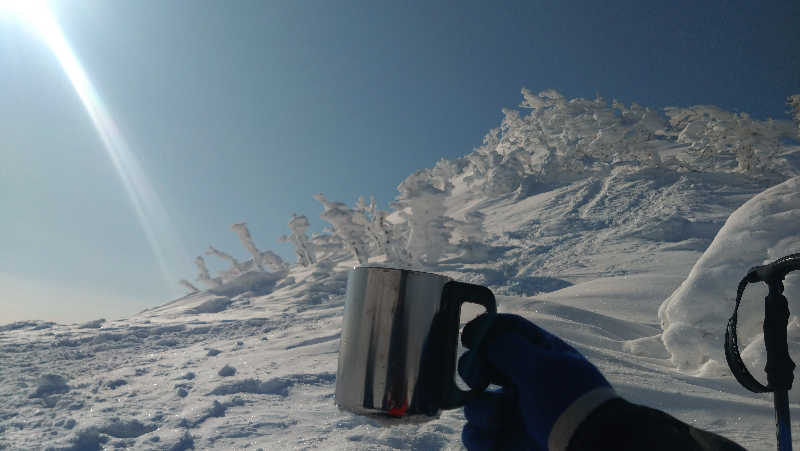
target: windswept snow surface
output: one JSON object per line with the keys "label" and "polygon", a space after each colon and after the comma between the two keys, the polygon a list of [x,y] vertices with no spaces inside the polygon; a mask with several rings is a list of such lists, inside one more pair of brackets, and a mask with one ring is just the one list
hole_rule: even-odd
{"label": "windswept snow surface", "polygon": [[[96,320],[70,325],[33,321],[0,325],[0,449],[132,449],[175,450],[202,449],[461,449],[462,410],[452,410],[427,423],[395,426],[337,410],[333,396],[347,272],[361,257],[372,263],[392,263],[391,253],[416,260],[407,263],[463,281],[488,285],[497,295],[500,311],[518,313],[566,339],[600,367],[617,390],[629,400],[659,408],[691,424],[728,436],[749,449],[775,449],[772,403],[768,395],[753,395],[740,386],[719,363],[722,337],[737,282],[749,267],[796,250],[798,178],[774,187],[798,171],[800,149],[779,146],[786,123],[768,124],[714,110],[712,115],[672,110],[670,123],[650,109],[581,99],[567,100],[551,90],[537,95],[525,90],[523,105],[531,114],[508,111],[501,127],[487,135],[486,144],[458,161],[445,161],[410,176],[392,214],[370,213],[387,243],[346,243],[344,239],[361,240],[363,221],[349,221],[342,237],[329,233],[312,236],[315,263],[263,271],[251,260],[220,275],[201,274],[211,290],[198,292],[122,320]],[[758,377],[757,309],[742,312],[744,356]],[[761,135],[738,133],[755,141],[714,149],[712,135],[727,127],[764,131]],[[790,319],[792,350],[797,349],[798,319]],[[404,246],[412,236],[434,241],[429,246]],[[337,212],[351,216],[355,210],[337,203]],[[745,300],[745,310],[757,304],[755,293]],[[768,146],[759,149],[756,136],[766,136]],[[792,299],[794,287],[787,284],[787,296]],[[438,216],[425,209],[435,204]]]}
{"label": "windswept snow surface", "polygon": [[[320,279],[306,273],[306,278],[264,296],[241,295],[230,299],[227,308],[215,313],[200,313],[197,308],[220,296],[208,294],[193,295],[122,321],[107,321],[100,329],[81,329],[77,326],[34,323],[0,333],[0,363],[4,380],[0,390],[0,446],[10,449],[290,449],[461,449],[460,432],[464,422],[461,410],[445,411],[439,419],[422,424],[387,427],[372,419],[337,410],[333,397],[346,272],[340,271]],[[772,412],[769,399],[744,392],[730,377],[697,377],[677,372],[657,335],[661,332],[654,315],[658,305],[691,265],[692,254],[678,251],[672,271],[599,279],[535,298],[498,296],[501,311],[519,313],[570,341],[596,363],[626,398],[665,410],[689,423],[727,435],[751,449],[772,449]],[[624,305],[641,304],[630,313],[611,307],[619,299]]]}
{"label": "windswept snow surface", "polygon": [[[99,328],[33,322],[4,326],[0,335],[0,366],[4,380],[0,388],[0,446],[10,449],[266,449],[461,449],[460,432],[464,422],[461,410],[445,411],[439,419],[422,424],[387,427],[372,419],[337,410],[333,397],[346,271],[355,261],[344,261],[334,268],[296,267],[266,295],[245,291],[232,297],[200,292],[120,321],[104,321]],[[726,374],[689,375],[677,369],[659,337],[658,307],[684,280],[701,253],[661,243],[638,247],[623,240],[609,247],[609,259],[584,258],[580,263],[570,246],[561,258],[548,256],[575,285],[534,297],[498,296],[501,311],[519,313],[570,341],[596,363],[620,392],[630,400],[660,408],[692,424],[723,434],[751,449],[771,449],[774,439],[771,404],[767,396],[750,395]],[[451,264],[440,266],[439,271],[466,279],[487,279],[503,269]],[[525,209],[513,203],[502,209],[502,201],[488,211],[520,222]],[[724,317],[717,324],[718,334],[724,330]]]}

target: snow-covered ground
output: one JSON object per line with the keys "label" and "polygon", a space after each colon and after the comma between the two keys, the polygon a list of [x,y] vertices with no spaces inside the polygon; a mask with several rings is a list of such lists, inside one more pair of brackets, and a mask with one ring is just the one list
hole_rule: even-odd
{"label": "snow-covered ground", "polygon": [[[344,286],[341,280],[322,280],[326,295],[311,299],[302,294],[309,288],[284,287],[266,296],[237,296],[219,313],[188,313],[213,300],[230,300],[206,294],[194,295],[127,320],[106,322],[98,329],[36,323],[0,334],[3,385],[0,389],[0,444],[9,449],[67,448],[198,449],[460,449],[461,411],[446,411],[440,419],[420,425],[385,427],[372,420],[337,410],[333,397]],[[658,336],[661,331],[655,315],[659,305],[680,282],[698,255],[676,250],[673,270],[599,279],[545,295],[530,298],[498,296],[501,311],[519,313],[572,342],[603,370],[615,387],[630,400],[660,408],[694,425],[721,433],[752,449],[770,449],[774,440],[771,404],[767,396],[750,395],[731,378],[694,377],[677,372]]]}
{"label": "snow-covered ground", "polygon": [[[503,135],[459,162],[438,164],[433,170],[412,175],[401,189],[396,211],[385,218],[395,234],[435,240],[446,229],[448,242],[415,263],[460,280],[488,285],[498,294],[499,310],[520,314],[571,342],[602,370],[619,392],[630,400],[659,408],[689,423],[727,436],[750,449],[774,449],[775,437],[771,398],[746,392],[726,371],[717,354],[737,284],[749,267],[797,250],[796,227],[800,217],[797,177],[767,192],[767,188],[789,178],[798,148],[782,148],[783,163],[757,162],[765,173],[751,174],[731,169],[731,159],[715,159],[705,171],[685,166],[698,163],[689,138],[664,138],[666,132],[643,134],[649,141],[631,140],[643,152],[634,161],[617,158],[595,164],[581,173],[536,160],[531,138],[541,135],[524,124],[504,124]],[[307,265],[275,266],[274,272],[255,272],[255,264],[241,265],[254,271],[239,275],[228,273],[221,286],[192,294],[125,319],[68,325],[33,321],[0,326],[0,449],[377,449],[461,449],[460,434],[464,421],[461,410],[446,411],[437,419],[421,424],[387,426],[375,420],[337,410],[333,396],[347,270],[357,263],[353,251],[373,262],[408,256],[398,247],[342,246],[332,234],[306,239],[301,229],[289,241],[302,244]],[[610,130],[631,141],[626,127],[665,127],[647,111],[631,107],[620,116],[642,113],[644,120],[603,125],[606,141]],[[357,225],[344,205],[328,203],[326,213],[340,234],[356,240]],[[758,377],[758,328],[745,326],[740,337],[745,359]],[[800,346],[797,318],[790,319],[791,350]],[[754,289],[743,302],[753,306],[763,294]],[[642,160],[681,160],[681,164],[651,164]],[[573,144],[583,139],[561,130],[561,136]],[[529,105],[549,100],[526,93]],[[524,160],[533,165],[521,172],[513,169]],[[369,230],[386,238],[392,235],[380,227]],[[753,319],[760,314],[757,308],[746,311]],[[599,138],[586,145],[604,147]],[[787,284],[787,297],[798,297]],[[417,243],[411,251],[426,251]]]}

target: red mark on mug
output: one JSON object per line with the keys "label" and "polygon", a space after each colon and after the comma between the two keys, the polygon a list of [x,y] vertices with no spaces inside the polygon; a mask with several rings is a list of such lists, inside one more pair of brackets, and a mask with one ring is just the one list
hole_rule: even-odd
{"label": "red mark on mug", "polygon": [[405,414],[408,409],[408,403],[406,399],[401,407],[399,407],[393,408],[388,411],[389,415],[396,417],[401,417]]}

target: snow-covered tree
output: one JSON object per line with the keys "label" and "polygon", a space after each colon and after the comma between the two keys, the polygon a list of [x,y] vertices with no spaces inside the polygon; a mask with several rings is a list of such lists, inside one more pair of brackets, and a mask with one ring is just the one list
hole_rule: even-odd
{"label": "snow-covered tree", "polygon": [[338,260],[344,258],[348,258],[351,254],[340,237],[330,228],[326,228],[320,233],[312,233],[310,240],[314,247],[317,261],[320,262],[324,260]]}
{"label": "snow-covered tree", "polygon": [[212,255],[229,262],[231,266],[229,270],[231,276],[236,276],[246,271],[243,265],[234,257],[209,245],[209,247],[205,253],[207,255]]}
{"label": "snow-covered tree", "polygon": [[266,250],[261,252],[260,259],[264,265],[266,265],[270,271],[275,272],[282,272],[287,270],[288,266],[286,262],[277,254],[270,250]]}
{"label": "snow-covered tree", "polygon": [[[363,221],[363,225],[371,242],[376,250],[377,255],[385,255],[387,262],[395,263],[401,266],[407,265],[410,261],[410,256],[405,248],[405,244],[397,235],[392,224],[386,220],[387,212],[377,208],[377,203],[372,196],[368,205],[362,197],[357,204],[355,209],[362,214],[356,217],[356,221]],[[446,179],[446,175],[441,178]]]}
{"label": "snow-covered tree", "polygon": [[205,261],[202,256],[197,256],[194,262],[199,271],[199,275],[197,276],[197,280],[204,283],[210,288],[215,288],[222,284],[222,280],[218,277],[212,278],[206,265]]}
{"label": "snow-covered tree", "polygon": [[232,224],[232,229],[238,236],[243,245],[251,255],[254,263],[258,268],[259,270],[264,271],[264,268],[261,255],[261,251],[259,251],[253,240],[246,223],[243,223]]}
{"label": "snow-covered tree", "polygon": [[290,235],[284,235],[279,238],[283,242],[291,242],[295,247],[295,251],[298,258],[298,264],[305,266],[309,266],[316,263],[316,252],[313,243],[308,239],[307,231],[310,226],[308,218],[304,215],[293,214],[288,224],[291,231]]}
{"label": "snow-covered tree", "polygon": [[197,287],[185,279],[180,279],[179,283],[187,289],[189,295],[190,294],[195,293],[199,291],[200,291]]}
{"label": "snow-covered tree", "polygon": [[615,100],[610,105],[601,97],[589,100],[579,98],[568,100],[556,91],[547,90],[537,94],[523,88],[522,110],[503,109],[504,118],[499,128],[492,130],[484,139],[483,145],[462,159],[466,164],[462,171],[469,186],[487,191],[494,195],[501,195],[516,190],[525,179],[534,176],[544,183],[582,177],[585,172],[623,162],[629,162],[649,167],[660,167],[662,163],[658,150],[663,146],[663,130],[668,126],[666,121],[657,111],[634,104],[629,107]]}
{"label": "snow-covered tree", "polygon": [[[329,201],[321,194],[315,196],[324,206],[322,218],[331,224],[330,231],[307,236],[308,222],[307,217],[295,215],[289,223],[293,233],[280,239],[296,244],[299,264],[306,265],[325,259],[338,263],[352,256],[361,264],[373,257],[386,256],[386,261],[404,264],[434,264],[458,250],[454,245],[470,249],[463,258],[480,259],[489,248],[481,247],[483,221],[478,212],[469,213],[461,222],[444,215],[454,199],[485,195],[520,200],[544,188],[580,180],[602,179],[610,174],[622,174],[654,168],[664,171],[699,171],[744,173],[756,178],[779,179],[799,172],[784,155],[787,149],[785,139],[800,137],[800,93],[786,99],[795,121],[755,120],[745,114],[730,112],[711,106],[672,108],[657,111],[634,103],[628,106],[616,100],[608,101],[598,95],[594,99],[568,98],[553,90],[535,92],[523,88],[520,108],[503,110],[504,117],[500,125],[485,135],[482,145],[463,157],[438,161],[433,168],[421,170],[411,175],[398,186],[399,195],[391,207],[397,211],[390,214],[378,209],[373,198],[369,203],[361,199],[353,209],[340,202]],[[258,251],[244,224],[236,224],[234,228],[260,270],[269,260],[276,269],[286,266],[275,253]],[[217,252],[213,254],[231,261],[235,269],[241,269],[239,263]],[[463,210],[453,214],[461,217]]]}
{"label": "snow-covered tree", "polygon": [[695,106],[687,108],[667,108],[666,112],[674,129],[678,132],[677,143],[687,144],[695,153],[682,161],[688,166],[702,170],[717,170],[746,173],[755,175],[785,172],[783,159],[777,158],[783,148],[783,138],[791,136],[794,132],[791,125],[786,121],[777,121],[770,119],[764,121],[752,119],[748,114],[729,112],[713,106]]}
{"label": "snow-covered tree", "polygon": [[460,258],[465,261],[485,261],[489,256],[490,247],[486,243],[486,233],[483,227],[485,216],[482,212],[472,210],[466,213],[463,221],[454,221],[454,228],[453,235],[457,237],[457,247],[464,251]]}
{"label": "snow-covered tree", "polygon": [[466,156],[467,166],[465,170],[466,175],[464,179],[468,186],[478,188],[481,186],[481,182],[486,178],[489,167],[489,159],[486,153],[479,150],[483,149],[492,148],[499,142],[498,134],[500,129],[492,129],[484,138],[484,144],[481,148],[477,149]]}
{"label": "snow-covered tree", "polygon": [[419,171],[406,178],[398,187],[400,194],[392,204],[406,221],[409,227],[409,234],[406,249],[413,259],[425,264],[436,264],[445,253],[451,251],[450,239],[452,226],[452,221],[448,217],[441,215],[445,210],[444,201],[447,195],[447,191],[437,188],[428,171]]}
{"label": "snow-covered tree", "polygon": [[463,173],[464,169],[467,165],[467,160],[464,158],[451,159],[441,158],[434,166],[431,171],[432,184],[442,190],[449,190],[453,188],[452,181]]}
{"label": "snow-covered tree", "polygon": [[356,217],[361,215],[359,212],[350,208],[346,204],[339,202],[332,202],[327,200],[322,193],[314,195],[314,198],[323,204],[324,210],[321,214],[321,218],[331,224],[333,228],[333,232],[340,237],[346,247],[361,265],[369,260],[368,244],[368,240],[364,226],[364,221]]}
{"label": "snow-covered tree", "polygon": [[[270,250],[260,251],[254,242],[246,223],[232,224],[232,229],[239,237],[242,243],[251,255],[253,259],[253,263],[259,270],[264,271],[266,266],[271,272],[281,272],[286,270],[287,266],[281,257]],[[246,264],[240,265],[244,268]]]}
{"label": "snow-covered tree", "polygon": [[787,103],[790,108],[790,113],[799,132],[800,132],[800,94],[795,94],[787,98]]}
{"label": "snow-covered tree", "polygon": [[[787,121],[755,120],[747,115],[725,111],[717,107],[705,106],[665,109],[668,120],[658,111],[635,104],[628,106],[614,99],[610,104],[599,96],[593,100],[568,99],[551,89],[537,93],[523,88],[521,110],[505,109],[501,126],[487,134],[483,145],[465,157],[464,179],[474,189],[482,189],[494,195],[501,195],[514,190],[524,179],[535,176],[545,183],[583,177],[586,171],[600,170],[621,164],[655,167],[672,166],[676,169],[748,173],[754,175],[791,174],[780,155],[783,148],[783,138],[798,135]],[[677,143],[690,150],[669,152],[669,165],[662,160],[663,151]],[[800,95],[787,99],[791,108],[800,108]]]}

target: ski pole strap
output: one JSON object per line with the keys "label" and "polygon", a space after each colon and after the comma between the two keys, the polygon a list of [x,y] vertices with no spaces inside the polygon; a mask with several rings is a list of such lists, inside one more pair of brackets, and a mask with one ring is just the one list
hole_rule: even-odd
{"label": "ski pole strap", "polygon": [[[795,365],[789,356],[786,329],[789,317],[788,302],[783,295],[783,280],[789,272],[800,269],[800,253],[784,257],[770,264],[751,268],[738,285],[734,312],[727,324],[725,340],[725,353],[728,366],[739,383],[752,392],[761,393],[789,390],[792,384]],[[767,360],[766,369],[768,382],[766,386],[757,381],[749,372],[740,355],[736,330],[739,306],[747,283],[766,282],[769,287],[769,293],[765,299],[765,317],[763,325],[765,346],[767,351]]]}

